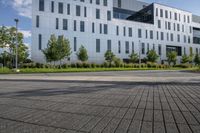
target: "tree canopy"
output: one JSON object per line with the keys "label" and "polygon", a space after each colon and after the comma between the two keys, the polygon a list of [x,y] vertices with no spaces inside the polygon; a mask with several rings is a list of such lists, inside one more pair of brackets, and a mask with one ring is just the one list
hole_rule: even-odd
{"label": "tree canopy", "polygon": [[83,46],[82,45],[79,49],[78,53],[77,51],[77,56],[80,61],[84,62],[88,60],[88,56],[87,49]]}
{"label": "tree canopy", "polygon": [[155,63],[159,57],[156,52],[155,50],[150,50],[149,52],[148,50],[147,56],[147,60],[151,62]]}
{"label": "tree canopy", "polygon": [[53,62],[55,63],[56,61],[60,61],[60,65],[63,59],[68,58],[71,54],[71,52],[70,43],[68,39],[64,38],[64,36],[61,36],[57,38],[55,35],[51,35],[51,36],[48,42],[47,47],[46,49],[42,50],[47,62]]}

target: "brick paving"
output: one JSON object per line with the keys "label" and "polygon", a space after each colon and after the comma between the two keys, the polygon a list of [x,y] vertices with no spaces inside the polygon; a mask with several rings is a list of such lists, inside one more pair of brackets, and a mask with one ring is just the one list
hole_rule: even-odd
{"label": "brick paving", "polygon": [[61,82],[57,81],[51,82],[47,82],[43,81],[39,82],[25,81],[0,81],[0,133],[84,133],[88,132],[95,133],[172,133],[200,133],[200,83],[165,83],[157,82],[152,83],[116,82],[86,82],[82,81],[70,82],[71,81]]}

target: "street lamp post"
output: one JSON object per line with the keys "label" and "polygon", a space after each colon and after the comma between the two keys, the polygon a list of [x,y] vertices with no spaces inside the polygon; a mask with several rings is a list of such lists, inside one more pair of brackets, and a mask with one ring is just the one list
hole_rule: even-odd
{"label": "street lamp post", "polygon": [[18,24],[19,20],[18,19],[14,19],[14,20],[16,23],[16,53],[15,66],[16,72],[18,72]]}
{"label": "street lamp post", "polygon": [[141,41],[139,39],[139,66],[141,69],[141,47],[140,44],[141,46]]}

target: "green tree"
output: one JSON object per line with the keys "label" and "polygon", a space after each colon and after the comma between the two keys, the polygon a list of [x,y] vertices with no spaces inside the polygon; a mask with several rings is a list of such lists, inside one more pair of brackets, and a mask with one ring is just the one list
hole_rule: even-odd
{"label": "green tree", "polygon": [[66,58],[70,58],[68,57],[72,54],[71,53],[70,43],[68,39],[64,38],[64,36],[62,36],[58,38],[57,43],[57,51],[58,49],[57,54],[58,54],[57,57],[58,55],[58,60],[60,60],[60,68],[61,66],[61,61]]}
{"label": "green tree", "polygon": [[172,62],[174,66],[175,65],[177,60],[177,52],[173,51],[169,52],[167,54],[167,60],[169,65],[171,65]]}
{"label": "green tree", "polygon": [[200,68],[200,55],[198,54],[196,54],[194,58],[194,61],[195,65],[199,66]]}
{"label": "green tree", "polygon": [[[28,47],[23,43],[24,37],[22,33],[18,32],[18,34],[16,34],[16,28],[14,27],[10,27],[10,28],[4,26],[0,27],[0,48],[7,48],[8,50],[6,51],[7,53],[8,54],[4,53],[5,54],[8,56],[3,56],[2,59],[3,57],[5,58],[1,60],[8,60],[10,63],[6,63],[9,68],[10,67],[12,67],[12,63],[16,62],[15,61],[16,49],[16,42],[18,45],[18,63],[23,63],[28,57],[29,56],[28,51]],[[18,37],[17,39],[15,38]],[[9,60],[8,58],[9,55]],[[8,65],[9,64],[9,66]]]}
{"label": "green tree", "polygon": [[120,67],[123,63],[123,61],[119,58],[115,57],[114,59],[114,63],[116,67]]}
{"label": "green tree", "polygon": [[190,57],[185,54],[182,56],[182,61],[180,62],[184,63],[188,63],[190,61]]}
{"label": "green tree", "polygon": [[138,54],[137,53],[133,53],[128,57],[130,58],[130,62],[133,63],[134,63],[138,62],[139,58]]}
{"label": "green tree", "polygon": [[149,51],[148,51],[147,55],[147,59],[150,63],[151,62],[155,63],[159,57],[156,52],[155,50],[151,50]]}
{"label": "green tree", "polygon": [[87,50],[82,44],[81,47],[80,46],[78,53],[77,51],[77,56],[78,60],[82,61],[83,62],[87,61],[88,59],[88,55]]}
{"label": "green tree", "polygon": [[7,27],[3,26],[1,27],[0,28],[0,48],[2,48],[6,47],[7,43],[8,45],[9,39],[9,29]]}
{"label": "green tree", "polygon": [[4,52],[0,54],[0,63],[4,64],[3,65],[3,66],[7,66],[7,67],[12,65],[12,58],[9,57],[11,57],[9,52],[5,51]]}
{"label": "green tree", "polygon": [[104,56],[106,61],[110,62],[109,63],[110,68],[111,66],[111,65],[115,58],[115,56],[113,52],[109,50],[107,50]]}
{"label": "green tree", "polygon": [[47,48],[43,50],[42,51],[45,57],[47,62],[54,62],[54,66],[55,66],[55,62],[59,60],[58,54],[57,39],[55,35],[51,35],[49,42],[48,40]]}

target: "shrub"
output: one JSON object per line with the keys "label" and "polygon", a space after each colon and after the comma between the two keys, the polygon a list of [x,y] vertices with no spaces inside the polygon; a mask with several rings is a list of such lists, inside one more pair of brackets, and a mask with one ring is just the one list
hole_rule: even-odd
{"label": "shrub", "polygon": [[103,65],[103,67],[107,68],[111,66],[112,65],[108,62],[104,62]]}
{"label": "shrub", "polygon": [[117,67],[121,67],[123,63],[123,61],[119,58],[115,58],[114,61],[115,66]]}
{"label": "shrub", "polygon": [[178,64],[180,65],[175,65],[175,67],[184,68],[192,68],[192,64]]}
{"label": "shrub", "polygon": [[167,54],[167,59],[169,66],[170,66],[172,62],[174,66],[175,65],[177,60],[177,52],[173,51],[169,52]]}
{"label": "shrub", "polygon": [[94,63],[92,63],[91,66],[91,68],[96,68],[98,66]]}
{"label": "shrub", "polygon": [[156,52],[155,50],[150,50],[149,52],[148,50],[147,56],[147,60],[150,62],[156,62],[159,57]]}
{"label": "shrub", "polygon": [[182,56],[182,58],[181,62],[184,64],[189,62],[190,61],[190,57],[185,54]]}
{"label": "shrub", "polygon": [[71,66],[71,68],[77,68],[76,64],[74,63],[72,63]]}
{"label": "shrub", "polygon": [[133,53],[128,57],[130,58],[130,62],[133,63],[137,63],[139,59],[139,57],[137,53]]}

